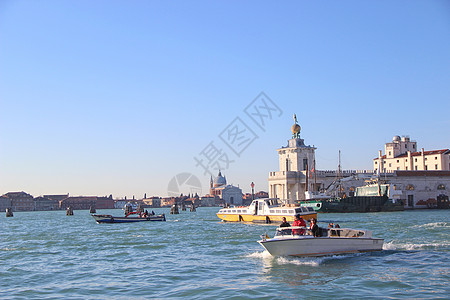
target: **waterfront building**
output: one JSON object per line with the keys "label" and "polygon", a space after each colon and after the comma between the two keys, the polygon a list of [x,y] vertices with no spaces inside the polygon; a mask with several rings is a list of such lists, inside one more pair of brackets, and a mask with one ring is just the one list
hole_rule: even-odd
{"label": "waterfront building", "polygon": [[114,208],[114,201],[111,194],[109,197],[88,196],[84,196],[68,197],[60,201],[59,202],[59,209],[65,209],[70,206],[72,209],[89,209],[93,207],[97,209],[110,209]]}
{"label": "waterfront building", "polygon": [[48,198],[45,196],[41,196],[34,198],[35,204],[35,210],[38,211],[58,210],[59,208],[59,201]]}
{"label": "waterfront building", "polygon": [[11,201],[11,199],[4,195],[3,195],[1,196],[0,197],[0,212],[5,212],[7,208],[12,208]]}
{"label": "waterfront building", "polygon": [[66,209],[70,207],[75,210],[89,209],[92,206],[96,207],[95,206],[96,201],[96,197],[94,196],[76,196],[72,197],[69,197],[59,201],[59,209]]}
{"label": "waterfront building", "polygon": [[146,198],[142,200],[144,204],[150,207],[154,208],[161,207],[161,198],[159,197],[152,197],[150,198]]}
{"label": "waterfront building", "polygon": [[11,200],[11,206],[14,212],[15,211],[31,211],[35,210],[35,206],[34,197],[31,195],[22,191],[20,192],[9,192],[4,195],[3,195]]}
{"label": "waterfront building", "polygon": [[216,199],[215,197],[210,195],[207,195],[200,198],[200,206],[205,207],[212,207],[216,206]]}
{"label": "waterfront building", "polygon": [[69,197],[69,193],[65,194],[57,194],[47,195],[43,195],[42,197],[59,202],[60,201],[65,199]]}
{"label": "waterfront building", "polygon": [[439,206],[440,201],[448,204],[450,184],[450,149],[426,151],[417,151],[417,142],[411,141],[409,137],[394,137],[393,142],[385,144],[385,155],[379,154],[378,158],[374,158],[374,170],[339,170],[315,170],[315,147],[305,145],[304,140],[300,138],[300,128],[295,119],[295,123],[291,129],[293,135],[287,146],[277,149],[279,158],[279,171],[269,173],[269,196],[290,203],[306,199],[305,192],[309,192],[314,196],[320,191],[331,197],[338,197],[354,196],[356,189],[374,180],[388,184],[395,190],[396,200],[404,204],[406,208],[423,208]]}
{"label": "waterfront building", "polygon": [[219,170],[218,176],[213,180],[211,176],[210,185],[210,195],[217,197],[225,203],[233,205],[243,205],[243,199],[242,190],[238,187],[231,185],[227,185],[227,182],[225,176],[223,176]]}
{"label": "waterfront building", "polygon": [[269,198],[269,194],[267,192],[263,191],[258,191],[260,192],[255,193],[255,199],[258,199]]}
{"label": "waterfront building", "polygon": [[161,207],[170,207],[176,203],[177,203],[177,197],[166,197],[161,199]]}
{"label": "waterfront building", "polygon": [[398,136],[394,136],[393,141],[385,144],[385,154],[383,155],[380,149],[378,157],[373,159],[373,165],[375,173],[379,171],[383,173],[386,172],[400,170],[412,170],[416,171],[433,170],[450,170],[450,149],[445,149],[426,151],[422,147],[421,152],[417,150],[417,141],[411,141],[409,137],[405,136],[402,137]]}
{"label": "waterfront building", "polygon": [[98,197],[97,195],[95,202],[95,208],[98,209],[113,209],[114,207],[114,202],[112,194],[107,197],[105,196],[101,197]]}

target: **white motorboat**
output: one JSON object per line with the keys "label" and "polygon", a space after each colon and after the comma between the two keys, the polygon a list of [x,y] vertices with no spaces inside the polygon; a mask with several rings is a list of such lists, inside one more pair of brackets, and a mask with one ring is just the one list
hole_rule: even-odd
{"label": "white motorboat", "polygon": [[[366,230],[361,230],[345,228],[320,228],[318,237],[314,237],[309,229],[302,227],[285,227],[277,229],[276,235],[271,239],[266,235],[262,236],[262,240],[258,241],[272,256],[320,256],[376,251],[381,251],[383,245],[384,239],[372,237],[372,231]],[[301,230],[305,235],[292,234],[297,233]]]}

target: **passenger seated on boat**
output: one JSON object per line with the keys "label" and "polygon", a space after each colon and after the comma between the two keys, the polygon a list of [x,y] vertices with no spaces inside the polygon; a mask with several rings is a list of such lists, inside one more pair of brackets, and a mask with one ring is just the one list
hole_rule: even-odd
{"label": "passenger seated on boat", "polygon": [[148,217],[148,212],[146,209],[144,213],[144,218]]}
{"label": "passenger seated on boat", "polygon": [[338,235],[336,234],[336,230],[331,229],[335,226],[334,225],[333,223],[329,223],[328,227],[330,232],[330,236],[334,236]]}
{"label": "passenger seated on boat", "polygon": [[310,229],[313,236],[315,237],[319,237],[320,235],[320,231],[318,225],[316,224],[316,220],[313,218],[312,217],[311,222]]}
{"label": "passenger seated on boat", "polygon": [[[340,230],[336,230],[337,234],[337,236],[340,236]],[[340,228],[339,224],[335,224],[335,228]]]}
{"label": "passenger seated on boat", "polygon": [[[281,228],[286,227],[290,227],[290,224],[287,222],[286,217],[282,217],[282,222],[279,227]],[[280,232],[282,233],[280,234],[285,235],[290,235],[292,234],[292,230],[284,230]]]}
{"label": "passenger seated on boat", "polygon": [[[306,223],[300,215],[296,215],[293,224],[294,228],[295,226],[300,227],[306,227]],[[304,235],[305,233],[305,229],[293,229],[292,232],[293,235]]]}

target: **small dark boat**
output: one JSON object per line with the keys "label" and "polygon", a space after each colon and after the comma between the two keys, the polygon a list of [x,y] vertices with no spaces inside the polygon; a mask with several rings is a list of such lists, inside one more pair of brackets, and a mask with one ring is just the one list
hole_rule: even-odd
{"label": "small dark boat", "polygon": [[111,215],[99,215],[93,214],[92,216],[96,221],[98,223],[128,223],[135,222],[156,221],[166,221],[165,214],[157,215],[151,215],[144,217],[130,217],[126,216],[122,217],[115,217]]}

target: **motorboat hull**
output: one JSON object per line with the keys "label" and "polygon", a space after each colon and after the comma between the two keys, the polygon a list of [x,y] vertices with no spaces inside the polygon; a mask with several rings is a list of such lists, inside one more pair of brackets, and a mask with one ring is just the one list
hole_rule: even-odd
{"label": "motorboat hull", "polygon": [[282,238],[265,239],[267,240],[257,241],[273,256],[321,256],[341,254],[377,251],[381,251],[384,240],[379,238],[345,237],[319,237],[306,236],[302,237]]}
{"label": "motorboat hull", "polygon": [[96,221],[98,223],[131,223],[136,222],[157,221],[166,221],[165,214],[160,214],[162,215],[154,215],[146,217],[116,217],[109,215],[92,215],[92,216]]}

